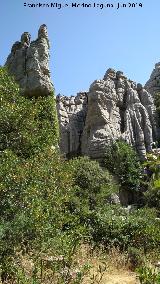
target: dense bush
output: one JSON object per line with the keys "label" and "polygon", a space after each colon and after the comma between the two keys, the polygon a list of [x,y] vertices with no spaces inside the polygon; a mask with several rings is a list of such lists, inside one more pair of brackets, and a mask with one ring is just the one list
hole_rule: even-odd
{"label": "dense bush", "polygon": [[114,142],[109,146],[107,147],[105,157],[104,163],[107,168],[108,169],[109,169],[111,173],[117,176],[120,183],[122,187],[128,188],[130,190],[138,190],[140,185],[141,170],[141,166],[136,153],[130,145],[123,141],[116,141],[118,142]]}
{"label": "dense bush", "polygon": [[[154,154],[148,154],[148,158],[146,162],[144,164],[146,171],[149,170],[151,174],[150,178],[148,182],[148,189],[145,194],[146,198],[146,201],[149,207],[154,207],[158,209],[156,210],[160,210],[160,153],[158,153],[158,149],[156,154],[156,150]],[[147,176],[147,173],[146,174]]]}
{"label": "dense bush", "polygon": [[142,266],[138,268],[137,271],[139,278],[140,284],[159,284],[160,282],[160,272],[158,268],[151,267],[147,266],[143,266],[142,268]]}
{"label": "dense bush", "polygon": [[114,181],[113,178],[106,169],[102,169],[97,161],[93,161],[91,160],[87,157],[79,157],[81,158],[74,159],[70,161],[71,169],[73,176],[74,182],[77,188],[76,193],[77,196],[82,199],[89,200],[90,204],[90,206],[92,209],[99,204],[102,206],[106,203],[109,196],[113,193],[118,191],[118,187]]}
{"label": "dense bush", "polygon": [[58,127],[56,111],[55,102],[54,96],[34,98],[29,99],[19,95],[19,90],[17,85],[4,68],[0,68],[0,84],[1,104],[0,127],[0,151],[7,149],[13,150],[16,154],[24,157],[28,157],[39,152],[47,145],[56,145],[58,140]]}
{"label": "dense bush", "polygon": [[50,254],[56,257],[63,256],[66,265],[70,265],[72,256],[76,247],[86,233],[85,226],[82,226],[79,215],[75,214],[68,209],[68,204],[73,198],[73,183],[68,163],[64,163],[56,152],[56,151],[49,147],[31,159],[23,159],[17,156],[10,150],[5,150],[1,157],[2,159],[1,170],[2,181],[0,191],[0,205],[1,209],[0,216],[0,266],[3,272],[9,273],[9,267],[13,267],[13,263],[15,256],[15,252],[21,251],[25,252],[34,251],[34,258],[42,254],[46,255]]}
{"label": "dense bush", "polygon": [[96,213],[92,219],[92,227],[93,231],[92,232],[94,241],[99,243],[103,243],[106,247],[111,246],[117,246],[121,248],[126,250],[131,246],[139,249],[143,249],[145,253],[153,249],[154,248],[158,248],[159,244],[160,234],[160,227],[159,220],[155,217],[157,217],[156,212],[148,209],[140,209],[135,211],[130,214],[123,209],[111,206],[111,207],[107,206],[109,207],[103,208]]}

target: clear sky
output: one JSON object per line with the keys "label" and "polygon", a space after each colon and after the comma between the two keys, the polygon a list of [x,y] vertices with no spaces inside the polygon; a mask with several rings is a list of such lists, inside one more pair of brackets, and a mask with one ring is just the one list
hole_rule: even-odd
{"label": "clear sky", "polygon": [[[52,77],[56,92],[65,95],[74,95],[80,91],[87,91],[91,83],[96,79],[101,79],[106,71],[110,67],[123,71],[129,78],[143,84],[148,80],[155,63],[160,61],[160,0],[146,0],[131,2],[132,3],[142,3],[144,7],[128,8],[128,1],[118,1],[114,0],[106,1],[101,0],[93,1],[89,0],[85,1],[80,0],[76,2],[71,0],[59,0],[55,2],[51,0],[0,0],[0,24],[1,28],[0,39],[0,64],[3,65],[10,51],[12,45],[16,40],[20,40],[21,34],[25,31],[30,32],[33,40],[37,37],[37,32],[40,25],[44,23],[47,25],[51,46],[51,53],[50,64]],[[24,1],[28,4],[33,3],[47,3],[68,4],[69,6],[61,9],[44,7],[34,8],[24,7]],[[77,8],[71,7],[71,3],[92,3],[92,8]],[[102,9],[93,7],[93,3],[100,4],[104,4],[109,3],[114,5],[114,8],[106,8]],[[127,8],[121,8],[117,9],[117,2],[121,3],[127,3]]]}

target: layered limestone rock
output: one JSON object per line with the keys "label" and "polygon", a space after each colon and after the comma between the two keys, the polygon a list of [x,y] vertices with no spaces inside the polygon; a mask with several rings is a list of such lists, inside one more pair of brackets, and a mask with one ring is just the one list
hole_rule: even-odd
{"label": "layered limestone rock", "polygon": [[53,86],[51,82],[49,67],[49,43],[47,29],[46,25],[41,25],[38,32],[38,38],[34,41],[31,42],[31,35],[27,32],[23,33],[21,37],[21,41],[17,41],[13,44],[10,55],[8,57],[5,65],[8,69],[9,73],[14,76],[20,87],[20,90],[23,95],[30,97],[35,96],[35,97],[42,96],[47,96],[53,92]]}
{"label": "layered limestone rock", "polygon": [[152,147],[152,143],[156,135],[155,116],[155,108],[152,97],[140,84],[136,85],[136,83],[126,78],[121,71],[116,72],[114,69],[109,69],[102,80],[97,80],[92,83],[88,93],[81,93],[74,97],[69,98],[65,97],[57,97],[57,106],[59,118],[61,135],[61,151],[67,155],[78,154],[87,155],[95,159],[100,159],[104,157],[107,144],[114,140],[123,139],[135,147],[141,158],[144,159],[147,152],[151,151]]}
{"label": "layered limestone rock", "polygon": [[[116,72],[114,69],[109,69],[102,80],[97,80],[92,83],[88,92],[83,92],[79,93],[74,97],[70,97],[57,96],[57,106],[60,128],[60,135],[61,139],[60,144],[61,151],[69,157],[76,155],[87,155],[92,158],[99,159],[103,158],[106,150],[106,146],[110,141],[122,138],[135,147],[142,159],[146,156],[146,151],[150,151],[152,147],[152,143],[156,138],[155,109],[152,97],[149,92],[144,89],[141,85],[127,79],[121,71]],[[39,28],[37,40],[31,42],[31,35],[27,32],[23,33],[20,41],[15,42],[5,64],[8,69],[9,73],[13,75],[20,86],[20,90],[23,95],[29,97],[47,96],[51,94],[53,90],[53,86],[51,82],[49,67],[49,43],[47,29],[46,25],[43,25]],[[160,63],[158,63],[155,68],[146,86],[152,93],[158,88],[157,84],[160,77]]]}
{"label": "layered limestone rock", "polygon": [[60,127],[60,148],[63,153],[70,157],[81,153],[82,135],[84,127],[86,117],[87,109],[87,95],[85,92],[78,93],[76,97],[66,97],[59,95],[57,97],[57,109]]}
{"label": "layered limestone rock", "polygon": [[145,86],[145,89],[148,91],[154,96],[155,93],[160,92],[160,62],[158,63],[157,64],[156,62],[155,67],[152,72],[150,78],[147,82]]}

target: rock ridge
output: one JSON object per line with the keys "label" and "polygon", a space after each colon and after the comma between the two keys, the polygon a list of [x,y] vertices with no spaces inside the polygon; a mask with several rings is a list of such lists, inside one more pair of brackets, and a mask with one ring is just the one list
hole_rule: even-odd
{"label": "rock ridge", "polygon": [[94,159],[100,159],[104,157],[106,149],[106,144],[118,139],[122,139],[135,147],[141,159],[145,159],[146,153],[152,151],[152,144],[156,139],[157,132],[155,120],[155,108],[152,95],[146,90],[145,90],[141,84],[137,84],[133,81],[128,79],[121,71],[116,71],[110,67],[107,71],[102,80],[95,80],[91,85],[88,92],[83,92],[71,97],[57,96],[57,106],[60,128],[60,138],[61,136],[60,147],[62,152],[69,157],[80,154],[89,156]]}
{"label": "rock ridge", "polygon": [[[102,159],[105,154],[107,144],[118,139],[122,139],[135,147],[141,159],[145,159],[146,153],[152,151],[152,144],[157,138],[157,131],[155,113],[155,108],[152,95],[155,91],[160,90],[159,79],[160,81],[160,63],[157,63],[151,75],[150,79],[146,84],[145,89],[141,84],[137,84],[133,81],[128,79],[122,72],[109,68],[101,80],[95,80],[91,85],[88,91],[84,92],[80,92],[75,96],[67,97],[58,95],[56,99],[60,133],[60,148],[62,153],[68,157],[80,155],[86,155],[94,159]],[[5,65],[10,74],[14,76],[20,87],[21,94],[28,97],[49,96],[53,91],[53,85],[50,78],[49,61],[49,42],[47,28],[45,24],[40,26],[37,39],[32,42],[29,32],[24,32],[21,37],[21,40],[14,43]]]}

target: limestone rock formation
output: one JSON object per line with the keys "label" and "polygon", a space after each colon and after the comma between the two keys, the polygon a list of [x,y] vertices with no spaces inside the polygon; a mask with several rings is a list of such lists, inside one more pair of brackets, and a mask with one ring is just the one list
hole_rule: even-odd
{"label": "limestone rock formation", "polygon": [[121,71],[116,72],[115,70],[110,68],[106,73],[103,80],[97,80],[92,83],[88,92],[79,94],[75,97],[70,98],[61,96],[57,98],[57,107],[60,125],[61,137],[61,145],[60,145],[62,152],[69,156],[77,154],[87,155],[95,159],[100,159],[104,157],[106,148],[106,144],[110,143],[110,141],[118,139],[123,139],[135,147],[141,158],[144,159],[146,155],[146,151],[151,151],[152,147],[152,143],[156,135],[155,117],[154,113],[155,109],[152,97],[141,85],[127,79]]}
{"label": "limestone rock formation", "polygon": [[155,93],[160,92],[160,62],[158,63],[157,64],[156,62],[155,67],[152,72],[150,78],[147,82],[145,86],[145,89],[148,91],[154,96]]}
{"label": "limestone rock formation", "polygon": [[78,93],[76,97],[70,96],[72,97],[66,97],[58,95],[57,98],[57,109],[60,127],[60,148],[62,152],[69,156],[76,155],[81,153],[82,135],[84,127],[86,117],[87,109],[87,94],[84,92]]}
{"label": "limestone rock formation", "polygon": [[26,96],[30,97],[35,96],[35,97],[42,96],[46,96],[52,93],[53,89],[53,85],[52,85],[50,77],[49,64],[49,43],[46,25],[41,25],[38,32],[38,38],[34,41],[31,42],[31,35],[27,32],[23,33],[21,37],[21,41],[17,41],[13,44],[10,55],[8,57],[5,65],[8,69],[9,73],[14,76],[20,87],[21,93]]}
{"label": "limestone rock formation", "polygon": [[[122,138],[135,147],[141,158],[144,159],[147,151],[151,151],[153,139],[155,141],[157,131],[155,121],[155,109],[153,99],[148,90],[152,93],[159,88],[160,70],[160,63],[157,63],[150,79],[146,85],[147,91],[139,84],[127,79],[121,71],[116,72],[114,69],[108,69],[103,79],[94,81],[91,85],[88,92],[83,92],[79,93],[75,96],[70,97],[57,96],[57,106],[60,129],[60,145],[61,151],[69,157],[76,155],[87,155],[95,159],[99,159],[103,158],[106,150],[106,146],[110,141]],[[37,40],[31,42],[31,35],[27,32],[23,33],[20,41],[15,42],[12,47],[11,52],[5,64],[8,69],[9,73],[13,75],[20,86],[20,90],[22,95],[29,97],[47,96],[51,94],[53,90],[53,86],[51,82],[49,67],[49,43],[47,29],[46,25],[43,25],[39,28]]]}

